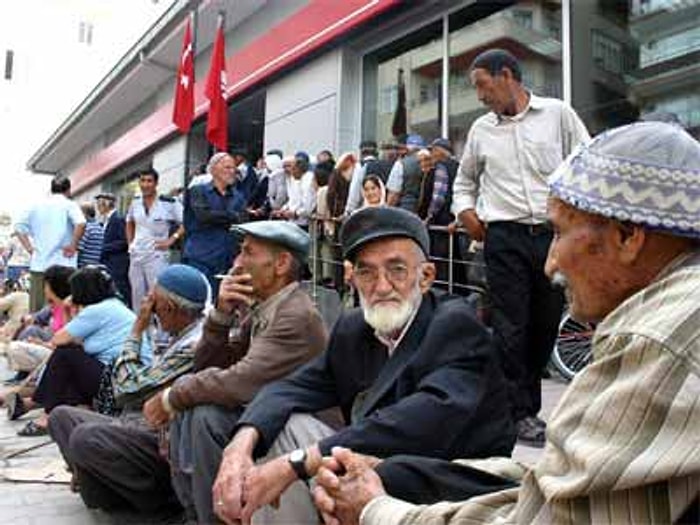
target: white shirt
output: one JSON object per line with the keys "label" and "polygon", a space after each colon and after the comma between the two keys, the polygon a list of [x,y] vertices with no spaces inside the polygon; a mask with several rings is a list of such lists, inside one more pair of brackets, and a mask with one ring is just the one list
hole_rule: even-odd
{"label": "white shirt", "polygon": [[168,240],[171,224],[181,224],[183,219],[183,210],[182,205],[178,200],[159,197],[156,197],[147,214],[142,198],[138,195],[132,202],[127,213],[126,220],[135,224],[134,238],[128,250],[132,257],[143,260],[149,257],[167,257],[167,250],[159,251],[155,249],[155,242]]}
{"label": "white shirt", "polygon": [[25,213],[17,223],[15,228],[17,232],[25,234],[32,238],[34,250],[31,256],[30,270],[36,272],[42,272],[51,265],[58,265],[76,267],[77,263],[77,256],[67,257],[63,254],[62,248],[71,243],[75,227],[86,222],[85,217],[77,204],[61,194],[52,194],[48,198]]}
{"label": "white shirt", "polygon": [[308,219],[314,211],[316,203],[316,194],[314,188],[314,176],[311,171],[307,171],[299,180],[292,177],[287,177],[287,188],[288,198],[287,202],[282,209],[295,212],[298,217],[292,221],[301,226],[308,226]]}
{"label": "white shirt", "polygon": [[490,112],[475,121],[469,132],[462,159],[454,182],[452,211],[456,216],[462,211],[475,208],[479,218],[486,223],[496,221],[513,221],[528,224],[536,224],[546,221],[546,203],[549,192],[547,178],[578,144],[589,140],[589,135],[584,125],[571,107],[557,99],[539,97],[531,94],[528,106],[522,113],[512,117],[500,116]]}

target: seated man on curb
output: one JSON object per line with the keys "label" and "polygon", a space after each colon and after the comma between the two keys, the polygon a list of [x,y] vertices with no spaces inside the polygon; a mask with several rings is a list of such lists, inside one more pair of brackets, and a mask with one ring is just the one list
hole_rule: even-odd
{"label": "seated man on curb", "polygon": [[[426,259],[429,249],[428,230],[417,216],[401,209],[374,207],[358,211],[348,219],[340,233],[344,256],[354,264],[353,280],[360,294],[361,308],[343,314],[337,322],[326,351],[302,369],[262,390],[242,415],[224,455],[213,490],[215,513],[227,523],[254,518],[266,523],[316,524],[319,519],[304,481],[315,474],[323,456],[335,445],[351,447],[369,455],[409,453],[451,458],[466,455],[478,457],[511,453],[515,438],[514,427],[509,414],[505,385],[487,330],[476,321],[472,309],[460,298],[441,300],[430,289],[436,271]],[[336,432],[309,414],[339,405],[347,426]],[[281,506],[277,512],[267,505],[281,498]],[[255,466],[254,459],[267,455],[268,461]]]}
{"label": "seated man on curb", "polygon": [[[130,335],[115,362],[112,374],[114,398],[123,411],[118,419],[84,409],[66,406],[56,407],[49,416],[49,431],[71,469],[81,495],[88,507],[109,510],[134,510],[144,512],[156,512],[171,506],[178,510],[177,501],[171,487],[168,465],[159,458],[159,436],[140,416],[141,405],[155,389],[164,386],[191,369],[194,361],[194,348],[202,333],[202,315],[208,291],[206,279],[198,270],[184,265],[172,265],[159,274],[154,289],[144,300]],[[159,359],[149,367],[140,362],[139,351],[144,333],[149,329],[155,313],[163,330],[174,335],[174,340]]]}
{"label": "seated man on curb", "polygon": [[[593,361],[574,379],[551,416],[543,458],[532,468],[526,470],[510,461],[448,463],[420,458],[402,458],[397,466],[387,459],[377,471],[366,467],[362,456],[337,448],[317,477],[316,501],[328,524],[394,525],[398,524],[567,523],[699,523],[700,502],[700,300],[700,144],[678,126],[646,121],[607,131],[571,155],[551,176],[548,214],[555,230],[545,270],[550,277],[566,286],[571,314],[579,320],[600,322],[593,339]],[[439,487],[428,492],[438,498],[410,498],[411,503],[395,498],[395,480],[400,485]],[[489,471],[513,487],[484,495],[472,490]]]}
{"label": "seated man on curb", "polygon": [[198,346],[195,366],[199,372],[181,377],[171,387],[153,397],[144,407],[145,417],[155,426],[163,425],[176,413],[170,427],[170,457],[175,491],[189,516],[201,523],[210,523],[216,520],[212,510],[211,489],[221,458],[222,452],[243,409],[263,385],[286,375],[321,352],[327,344],[327,334],[321,316],[299,283],[310,244],[309,235],[295,224],[278,221],[260,221],[234,226],[233,230],[243,237],[239,253],[230,272],[222,281],[216,307],[207,317],[203,337]]}

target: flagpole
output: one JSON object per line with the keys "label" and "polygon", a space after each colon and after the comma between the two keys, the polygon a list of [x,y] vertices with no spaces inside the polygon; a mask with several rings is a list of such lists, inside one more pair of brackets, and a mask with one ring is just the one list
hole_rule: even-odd
{"label": "flagpole", "polygon": [[[191,160],[190,162],[191,147],[192,125],[185,136],[185,159],[183,179],[183,187],[186,189],[191,178]],[[197,42],[197,33],[198,35],[197,25],[198,13],[196,5],[190,12],[189,17],[190,17],[192,41],[192,52],[193,62],[196,56]],[[196,63],[195,61],[193,69],[195,73],[192,80],[192,85],[195,86],[196,70],[195,71]]]}

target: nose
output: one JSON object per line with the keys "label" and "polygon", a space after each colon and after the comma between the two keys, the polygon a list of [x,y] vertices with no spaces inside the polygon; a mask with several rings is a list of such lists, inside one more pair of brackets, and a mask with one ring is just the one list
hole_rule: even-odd
{"label": "nose", "polygon": [[393,286],[387,277],[386,273],[382,268],[379,272],[374,288],[374,292],[380,296],[387,295],[393,292]]}
{"label": "nose", "polygon": [[552,278],[555,273],[558,269],[557,252],[554,239],[550,244],[545,264],[544,271],[548,278]]}

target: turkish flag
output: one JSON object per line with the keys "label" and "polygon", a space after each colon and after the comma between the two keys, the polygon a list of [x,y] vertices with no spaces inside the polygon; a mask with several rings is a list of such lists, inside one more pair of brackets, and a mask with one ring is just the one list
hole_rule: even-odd
{"label": "turkish flag", "polygon": [[188,20],[185,32],[176,81],[175,93],[172,120],[181,132],[185,134],[189,132],[194,115],[194,70],[193,47],[190,20]]}
{"label": "turkish flag", "polygon": [[226,151],[228,139],[228,109],[225,96],[227,86],[227,82],[224,53],[224,36],[222,23],[220,23],[217,30],[210,69],[208,75],[205,91],[206,96],[210,102],[206,133],[207,140],[221,151]]}

